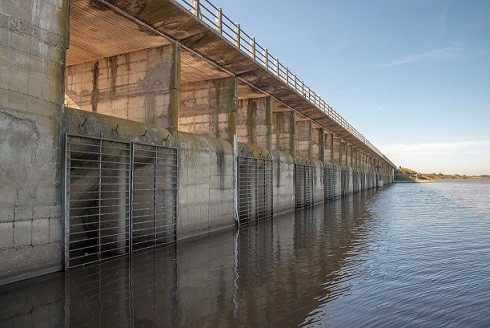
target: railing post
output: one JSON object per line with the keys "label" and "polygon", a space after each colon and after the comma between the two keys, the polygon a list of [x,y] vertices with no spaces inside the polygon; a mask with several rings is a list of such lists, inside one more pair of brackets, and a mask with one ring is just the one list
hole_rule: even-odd
{"label": "railing post", "polygon": [[278,78],[279,78],[279,60],[277,57],[274,62],[275,66],[274,69],[275,67],[275,73]]}
{"label": "railing post", "polygon": [[239,49],[240,49],[241,37],[241,33],[240,24],[236,24],[235,27],[235,46]]}
{"label": "railing post", "polygon": [[297,91],[297,78],[296,74],[294,75],[293,76],[293,83],[295,91]]}
{"label": "railing post", "polygon": [[255,38],[251,38],[250,45],[250,50],[252,57],[252,58],[255,62],[256,58],[256,49]]}
{"label": "railing post", "polygon": [[201,18],[200,9],[200,0],[192,0],[192,11],[195,16],[199,18]]}
{"label": "railing post", "polygon": [[286,76],[285,75],[286,79],[286,85],[289,85],[288,80],[289,82],[289,70],[287,66],[285,69],[286,70],[285,74]]}
{"label": "railing post", "polygon": [[265,67],[268,71],[269,68],[268,59],[269,54],[268,56],[268,50],[266,47],[263,52],[263,55],[265,63]]}
{"label": "railing post", "polygon": [[222,31],[223,23],[222,19],[223,15],[222,13],[222,9],[223,8],[219,7],[216,12],[216,16],[215,23],[217,32],[221,35],[222,35]]}

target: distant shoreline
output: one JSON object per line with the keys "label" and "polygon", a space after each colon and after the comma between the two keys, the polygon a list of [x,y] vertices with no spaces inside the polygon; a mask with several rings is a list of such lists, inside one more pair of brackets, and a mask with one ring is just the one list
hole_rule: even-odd
{"label": "distant shoreline", "polygon": [[433,183],[443,181],[455,181],[476,180],[490,180],[490,177],[483,176],[485,177],[477,176],[473,176],[475,177],[471,177],[461,178],[462,177],[456,178],[451,178],[431,179],[425,179],[405,180],[394,180],[394,183]]}

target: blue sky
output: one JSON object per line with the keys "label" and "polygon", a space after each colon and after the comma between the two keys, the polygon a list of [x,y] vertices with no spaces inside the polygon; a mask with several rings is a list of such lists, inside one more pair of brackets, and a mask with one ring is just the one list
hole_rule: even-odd
{"label": "blue sky", "polygon": [[298,1],[212,0],[213,4],[222,7],[224,13],[263,46],[315,91],[396,164],[424,172],[472,174],[490,174],[490,0],[451,1],[391,0],[364,1],[340,0],[333,1],[321,0]]}

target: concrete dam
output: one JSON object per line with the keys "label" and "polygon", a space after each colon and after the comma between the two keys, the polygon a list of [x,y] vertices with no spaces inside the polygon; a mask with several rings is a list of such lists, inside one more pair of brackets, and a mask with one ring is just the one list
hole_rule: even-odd
{"label": "concrete dam", "polygon": [[395,165],[298,77],[208,0],[56,0],[15,2],[7,0],[0,4],[0,229],[0,285],[88,264],[158,246],[172,244],[243,224],[270,219],[274,216],[392,183]]}

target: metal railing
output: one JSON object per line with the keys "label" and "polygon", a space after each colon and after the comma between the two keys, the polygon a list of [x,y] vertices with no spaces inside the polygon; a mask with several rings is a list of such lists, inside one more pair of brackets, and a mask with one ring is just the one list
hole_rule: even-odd
{"label": "metal railing", "polygon": [[301,80],[276,58],[271,55],[268,50],[256,42],[254,38],[241,29],[240,24],[235,23],[224,14],[221,8],[217,7],[208,0],[173,0],[185,9],[190,11],[193,15],[209,27],[214,30],[222,37],[256,62],[293,90],[304,98],[360,141],[366,145],[375,153],[382,158],[386,157],[360,133],[326,102]]}

